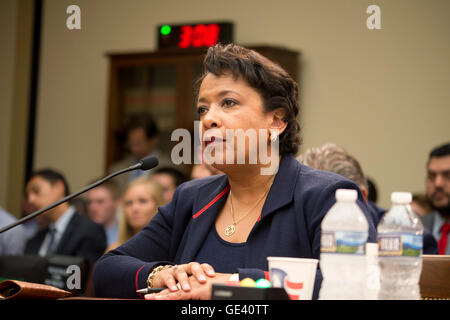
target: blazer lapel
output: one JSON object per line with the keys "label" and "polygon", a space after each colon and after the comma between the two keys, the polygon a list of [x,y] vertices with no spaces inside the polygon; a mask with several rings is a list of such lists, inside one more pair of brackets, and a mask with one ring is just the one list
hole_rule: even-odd
{"label": "blazer lapel", "polygon": [[180,263],[186,263],[194,260],[198,252],[212,227],[215,219],[225,203],[230,188],[229,186],[227,177],[224,175],[220,180],[216,180],[199,188],[197,198],[194,203],[192,215],[192,220],[187,230],[187,234],[186,243],[190,244],[187,245],[181,254],[180,259]]}
{"label": "blazer lapel", "polygon": [[299,162],[289,154],[282,157],[280,162],[280,166],[270,190],[262,210],[260,220],[261,220],[277,210],[293,201],[295,188],[298,177],[298,172],[300,169]]}
{"label": "blazer lapel", "polygon": [[28,254],[38,254],[41,246],[43,242],[48,231],[48,228],[46,228],[43,230],[38,231],[34,237],[27,241],[26,246],[25,253]]}
{"label": "blazer lapel", "polygon": [[[70,245],[74,237],[77,230],[77,227],[79,223],[79,219],[80,217],[77,212],[75,212],[67,225],[65,230],[58,244],[57,248],[56,253],[61,254],[69,254],[70,256],[72,249]],[[80,229],[79,232],[81,232]]]}

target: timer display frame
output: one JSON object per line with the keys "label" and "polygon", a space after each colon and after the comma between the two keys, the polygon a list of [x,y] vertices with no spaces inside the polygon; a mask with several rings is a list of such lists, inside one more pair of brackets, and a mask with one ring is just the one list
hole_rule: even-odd
{"label": "timer display frame", "polygon": [[233,23],[229,22],[207,22],[203,23],[188,24],[176,25],[164,24],[157,27],[158,49],[173,48],[184,49],[193,48],[203,48],[212,46],[218,43],[229,43],[233,42]]}

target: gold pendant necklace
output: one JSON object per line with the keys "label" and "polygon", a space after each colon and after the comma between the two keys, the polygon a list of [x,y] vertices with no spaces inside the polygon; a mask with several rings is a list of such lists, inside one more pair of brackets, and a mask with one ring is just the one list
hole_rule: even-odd
{"label": "gold pendant necklace", "polygon": [[267,194],[270,188],[271,184],[269,186],[262,196],[252,208],[245,214],[236,221],[235,219],[232,201],[232,194],[230,189],[230,210],[232,215],[233,223],[229,225],[225,228],[225,235],[229,237],[233,235],[235,233],[236,229],[236,225],[241,221],[255,209],[264,198]]}
{"label": "gold pendant necklace", "polygon": [[235,226],[236,225],[233,224],[229,225],[229,226],[225,228],[225,235],[228,236],[232,236],[230,235],[234,234],[235,230]]}

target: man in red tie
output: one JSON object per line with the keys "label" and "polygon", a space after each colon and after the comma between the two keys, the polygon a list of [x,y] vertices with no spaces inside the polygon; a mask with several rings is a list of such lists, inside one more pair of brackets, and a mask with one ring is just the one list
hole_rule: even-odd
{"label": "man in red tie", "polygon": [[434,211],[426,215],[422,220],[424,226],[429,228],[438,242],[439,254],[450,254],[450,204],[450,143],[447,143],[432,150],[430,154],[427,166],[426,189],[427,196]]}

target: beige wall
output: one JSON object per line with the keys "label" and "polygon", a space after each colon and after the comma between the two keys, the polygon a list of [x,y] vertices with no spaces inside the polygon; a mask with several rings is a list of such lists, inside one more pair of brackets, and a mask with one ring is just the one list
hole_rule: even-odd
{"label": "beige wall", "polygon": [[6,202],[8,194],[7,182],[10,151],[9,150],[11,137],[10,133],[11,129],[11,117],[13,94],[14,57],[15,43],[15,37],[17,14],[17,2],[13,1],[2,1],[0,4],[0,40],[2,44],[2,48],[0,51],[0,81],[0,166],[0,206],[6,208]]}
{"label": "beige wall", "polygon": [[[154,0],[113,1],[109,0],[79,1],[46,0],[45,4],[36,142],[35,169],[50,165],[65,172],[74,191],[104,172],[106,109],[107,100],[108,64],[104,53],[114,51],[139,51],[156,49],[155,29],[158,24],[231,19],[235,24],[235,42],[242,44],[262,44],[279,45],[301,51],[301,94],[304,149],[328,142],[335,142],[345,147],[360,160],[367,174],[373,177],[378,183],[382,206],[389,206],[389,193],[396,190],[422,191],[424,183],[424,167],[427,154],[432,147],[449,139],[450,99],[450,44],[448,40],[450,27],[450,2],[446,0],[347,1],[323,0],[262,1],[258,0],[199,1]],[[382,30],[366,30],[366,9],[369,4],[378,4],[381,8]],[[69,4],[78,4],[81,8],[81,30],[68,30],[65,25],[66,9]]]}
{"label": "beige wall", "polygon": [[27,123],[29,103],[28,97],[29,93],[32,25],[33,11],[33,0],[5,0],[0,2],[0,41],[2,45],[0,52],[0,173],[0,206],[18,217],[21,215],[21,205],[24,185],[27,135]]}

